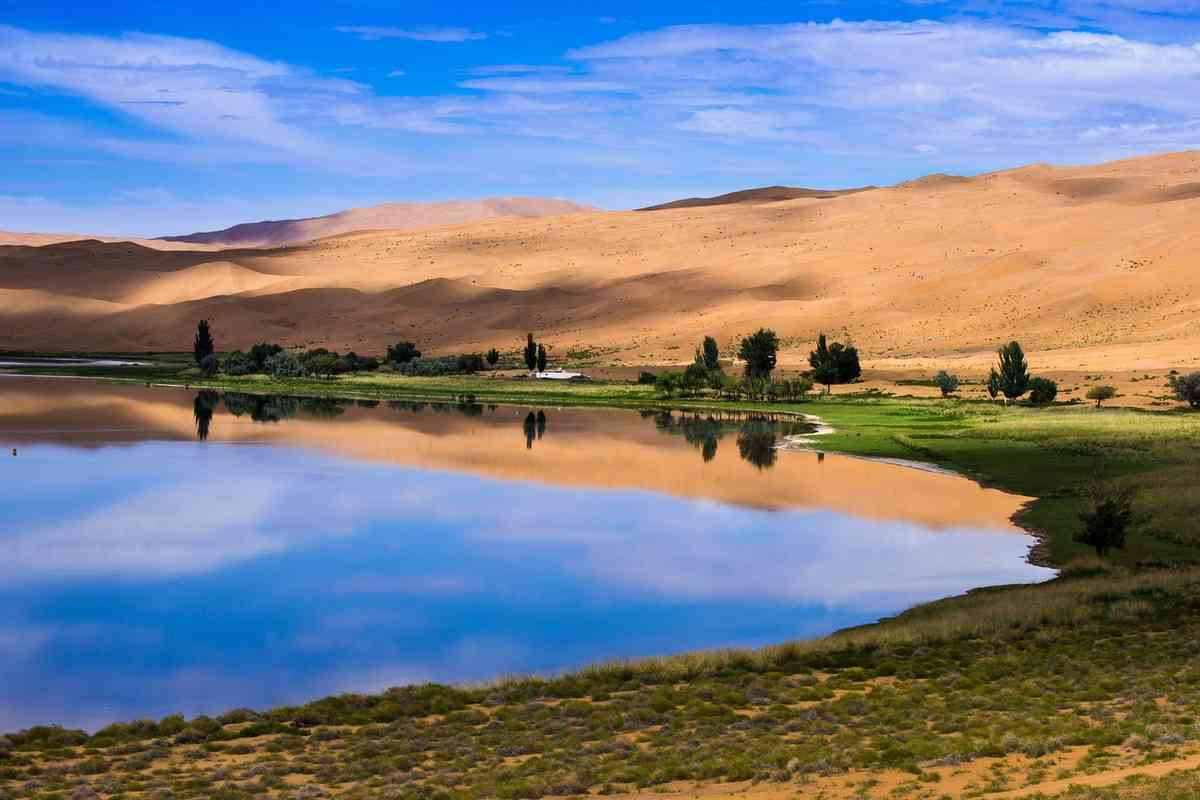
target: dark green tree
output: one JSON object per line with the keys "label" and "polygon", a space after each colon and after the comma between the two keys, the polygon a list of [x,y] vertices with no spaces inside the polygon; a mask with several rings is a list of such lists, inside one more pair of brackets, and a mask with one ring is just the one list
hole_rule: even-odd
{"label": "dark green tree", "polygon": [[710,336],[706,336],[703,341],[702,348],[702,352],[703,364],[706,369],[713,371],[720,369],[719,358],[719,349],[718,344],[714,338]]}
{"label": "dark green tree", "polygon": [[1052,403],[1055,399],[1057,395],[1057,384],[1053,381],[1049,379],[1041,377],[1030,378],[1029,387],[1030,402],[1036,405],[1046,405]]}
{"label": "dark green tree", "polygon": [[829,348],[830,354],[836,366],[838,383],[849,383],[861,377],[861,369],[857,349],[851,345],[845,345],[835,342]]}
{"label": "dark green tree", "polygon": [[693,395],[698,393],[708,384],[709,372],[702,364],[697,362],[689,365],[685,370],[682,377],[682,389],[685,394]]}
{"label": "dark green tree", "polygon": [[990,398],[994,401],[999,395],[1001,391],[1001,380],[999,374],[994,367],[990,371],[986,384],[986,388]]}
{"label": "dark green tree", "polygon": [[254,364],[253,372],[261,373],[266,372],[266,363],[268,359],[283,350],[282,345],[263,342],[261,342],[252,346],[248,353]]}
{"label": "dark green tree", "polygon": [[195,363],[199,365],[205,357],[214,354],[214,343],[208,320],[201,319],[198,324],[194,340],[193,354]]}
{"label": "dark green tree", "polygon": [[837,362],[827,343],[826,337],[823,333],[819,335],[817,348],[810,352],[809,361],[813,380],[825,386],[827,393],[833,383],[837,383],[839,379],[839,372]]}
{"label": "dark green tree", "polygon": [[1028,371],[1028,365],[1019,342],[1013,341],[998,350],[999,362],[998,374],[1000,390],[1008,400],[1014,400],[1025,394],[1029,387],[1030,377]]}
{"label": "dark green tree", "polygon": [[527,334],[527,341],[523,351],[524,361],[528,369],[531,371],[537,370],[538,352],[538,345],[536,344],[532,333]]}
{"label": "dark green tree", "polygon": [[776,333],[771,329],[760,328],[756,333],[742,340],[739,350],[739,356],[745,363],[745,373],[746,377],[764,379],[770,376],[776,365],[779,342]]}
{"label": "dark green tree", "polygon": [[1115,387],[1107,385],[1095,386],[1089,389],[1086,394],[1086,398],[1090,400],[1095,400],[1097,408],[1101,407],[1103,401],[1111,399],[1117,396],[1117,391]]}
{"label": "dark green tree", "polygon": [[496,348],[492,348],[487,351],[486,356],[487,363],[492,367],[495,367],[499,360],[500,355],[498,350]]}
{"label": "dark green tree", "polygon": [[386,361],[396,364],[406,364],[416,359],[421,357],[421,351],[417,349],[414,343],[407,341],[401,341],[394,345],[387,348],[387,352]]}
{"label": "dark green tree", "polygon": [[1200,409],[1200,371],[1184,375],[1172,375],[1170,379],[1171,387],[1178,399],[1187,403],[1192,409]]}
{"label": "dark green tree", "polygon": [[539,372],[545,372],[546,370],[548,360],[547,356],[547,352],[544,346],[540,344],[537,346],[536,361],[536,367]]}
{"label": "dark green tree", "polygon": [[1114,487],[1096,483],[1089,492],[1089,505],[1079,516],[1083,528],[1074,537],[1076,542],[1094,547],[1101,559],[1110,548],[1124,549],[1128,529],[1134,521],[1135,492],[1130,487]]}

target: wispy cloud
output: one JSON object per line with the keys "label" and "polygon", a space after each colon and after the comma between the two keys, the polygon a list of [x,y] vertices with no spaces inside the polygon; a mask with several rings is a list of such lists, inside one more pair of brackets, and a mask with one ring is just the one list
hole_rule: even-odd
{"label": "wispy cloud", "polygon": [[337,31],[354,35],[361,39],[370,41],[396,38],[410,40],[443,43],[453,43],[486,39],[488,34],[457,27],[428,27],[406,28],[371,26],[337,26]]}

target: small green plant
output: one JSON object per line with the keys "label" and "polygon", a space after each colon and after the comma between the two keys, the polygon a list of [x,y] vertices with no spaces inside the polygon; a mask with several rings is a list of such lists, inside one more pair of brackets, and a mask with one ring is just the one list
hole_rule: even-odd
{"label": "small green plant", "polygon": [[957,375],[952,375],[943,370],[936,374],[934,381],[940,390],[943,397],[948,397],[956,392],[959,386],[960,381]]}

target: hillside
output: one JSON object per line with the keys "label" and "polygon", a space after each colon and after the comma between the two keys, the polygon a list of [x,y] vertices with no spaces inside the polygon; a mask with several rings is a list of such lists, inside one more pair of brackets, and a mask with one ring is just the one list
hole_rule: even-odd
{"label": "hillside", "polygon": [[750,204],[758,204],[800,199],[827,199],[874,189],[879,187],[871,186],[839,190],[827,190],[782,186],[770,186],[733,192],[711,197],[691,197],[637,209],[641,211],[656,211],[674,209],[745,203]]}
{"label": "hillside", "polygon": [[505,217],[534,217],[597,210],[591,207],[555,198],[521,197],[504,197],[470,201],[454,201],[438,203],[388,203],[365,208],[357,208],[319,217],[239,224],[219,231],[201,232],[182,236],[162,237],[167,242],[206,244],[227,247],[277,247],[357,231],[385,229],[402,230],[468,223]]}
{"label": "hillside", "polygon": [[211,318],[221,347],[244,346],[261,339],[372,352],[403,336],[430,352],[512,348],[532,329],[559,352],[588,347],[609,363],[687,362],[698,337],[709,332],[729,351],[737,338],[761,326],[774,327],[784,339],[783,364],[800,364],[818,331],[853,339],[874,368],[927,368],[932,364],[984,365],[1000,341],[1018,336],[1042,366],[1083,370],[1185,368],[1200,360],[1200,274],[1192,261],[1200,245],[1200,152],[1185,152],[1084,167],[1033,166],[967,178],[940,176],[839,196],[622,213],[586,212],[539,218],[508,218],[420,230],[358,232],[273,250],[161,251],[126,243],[78,242],[35,247],[0,247],[0,349],[187,349],[196,318]]}

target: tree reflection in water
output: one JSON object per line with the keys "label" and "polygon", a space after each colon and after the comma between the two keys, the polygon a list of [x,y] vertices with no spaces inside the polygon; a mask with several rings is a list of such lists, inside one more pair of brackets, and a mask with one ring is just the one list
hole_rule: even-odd
{"label": "tree reflection in water", "polygon": [[194,399],[193,408],[198,441],[206,441],[209,434],[210,425],[214,412],[220,401],[220,394],[212,390],[200,390]]}
{"label": "tree reflection in water", "polygon": [[643,417],[653,417],[657,430],[668,435],[680,435],[698,450],[706,464],[715,458],[720,440],[729,434],[736,434],[739,456],[760,470],[772,467],[777,461],[776,445],[779,439],[784,436],[810,432],[815,429],[811,424],[792,415],[732,413],[713,412],[676,414],[668,410],[641,413]]}

